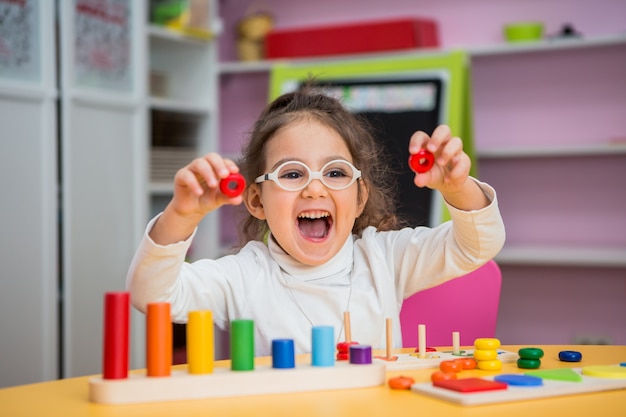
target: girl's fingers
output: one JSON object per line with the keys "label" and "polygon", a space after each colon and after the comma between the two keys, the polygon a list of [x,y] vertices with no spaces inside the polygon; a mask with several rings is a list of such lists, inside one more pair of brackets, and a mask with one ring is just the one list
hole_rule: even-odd
{"label": "girl's fingers", "polygon": [[409,153],[413,154],[417,153],[420,149],[424,148],[426,144],[430,138],[425,132],[421,131],[417,131],[411,136],[409,144]]}
{"label": "girl's fingers", "polygon": [[450,164],[450,169],[446,174],[444,178],[445,183],[451,185],[455,185],[457,182],[464,183],[466,178],[468,177],[471,164],[469,157],[463,153],[462,154],[454,157]]}
{"label": "girl's fingers", "polygon": [[175,178],[174,182],[175,186],[182,187],[190,189],[193,193],[197,195],[201,195],[204,191],[202,183],[205,181],[200,178],[194,174],[194,172],[186,167],[178,171]]}
{"label": "girl's fingers", "polygon": [[463,153],[463,144],[461,139],[457,137],[453,137],[446,142],[441,146],[437,155],[436,161],[439,165],[444,166],[448,164],[453,161],[454,157],[458,156]]}
{"label": "girl's fingers", "polygon": [[202,184],[206,184],[207,188],[217,188],[221,179],[225,178],[232,173],[237,173],[239,169],[235,163],[229,159],[224,159],[219,155],[215,153],[209,153],[203,157],[194,159],[190,164],[180,170],[181,175],[178,177],[182,184],[186,185],[193,189],[197,194],[202,192]]}
{"label": "girl's fingers", "polygon": [[439,152],[442,146],[448,142],[451,137],[451,133],[450,128],[446,125],[439,125],[433,132],[431,136],[426,145],[426,149],[433,153]]}

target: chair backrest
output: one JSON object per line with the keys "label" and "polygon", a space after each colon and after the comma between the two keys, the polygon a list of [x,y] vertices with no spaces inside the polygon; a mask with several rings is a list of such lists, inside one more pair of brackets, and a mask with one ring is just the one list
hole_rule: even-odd
{"label": "chair backrest", "polygon": [[405,300],[401,309],[400,318],[404,347],[413,347],[418,346],[418,324],[424,324],[426,328],[426,346],[452,346],[452,332],[459,332],[461,346],[471,346],[476,338],[489,337],[495,337],[502,276],[499,266],[492,260],[471,273],[452,280],[440,285],[417,293]]}

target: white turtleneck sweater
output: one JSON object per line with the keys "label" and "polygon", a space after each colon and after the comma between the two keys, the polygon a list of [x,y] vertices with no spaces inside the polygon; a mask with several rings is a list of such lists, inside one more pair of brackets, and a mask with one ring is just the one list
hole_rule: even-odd
{"label": "white turtleneck sweater", "polygon": [[250,242],[236,254],[213,260],[206,259],[187,264],[184,259],[193,237],[175,244],[164,246],[155,244],[147,235],[156,218],[150,222],[128,272],[127,283],[134,306],[145,313],[147,303],[161,301],[171,302],[172,320],[186,323],[188,311],[211,309],[216,326],[228,331],[230,321],[236,319],[253,319],[255,324],[255,351],[257,356],[270,356],[272,339],[293,338],[297,353],[311,352],[311,326],[329,325],[334,327],[336,341],[343,340],[343,313],[350,310],[352,339],[375,349],[386,347],[385,318],[393,318],[393,347],[400,347],[402,342],[399,315],[403,300],[417,292],[470,272],[494,257],[503,246],[505,234],[494,190],[483,182],[479,184],[492,203],[485,208],[474,211],[460,211],[448,205],[452,220],[433,228],[422,227],[380,232],[372,227],[363,230],[362,237],[350,236],[338,254],[325,264],[318,266],[303,265],[284,252],[270,235],[267,246],[261,242]]}

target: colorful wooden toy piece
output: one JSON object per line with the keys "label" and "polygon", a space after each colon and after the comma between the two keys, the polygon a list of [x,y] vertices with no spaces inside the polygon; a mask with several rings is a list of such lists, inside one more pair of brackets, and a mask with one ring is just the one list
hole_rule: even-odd
{"label": "colorful wooden toy piece", "polygon": [[457,373],[462,371],[463,369],[463,363],[459,361],[455,360],[445,360],[440,363],[440,370],[444,372],[452,372]]}
{"label": "colorful wooden toy piece", "polygon": [[498,359],[494,359],[496,360],[489,360],[477,361],[477,368],[481,370],[490,371],[498,371],[502,369],[502,361]]}
{"label": "colorful wooden toy piece", "polygon": [[103,369],[103,379],[122,379],[127,378],[128,374],[129,352],[129,313],[130,309],[129,296],[129,292],[111,292],[104,295],[104,324]]}
{"label": "colorful wooden toy piece", "polygon": [[525,375],[535,376],[543,379],[550,380],[570,382],[582,382],[583,379],[581,374],[571,369],[567,368],[563,368],[561,369],[537,370],[525,372]]}
{"label": "colorful wooden toy piece", "polygon": [[242,175],[238,173],[233,173],[228,176],[220,181],[220,191],[226,196],[231,198],[236,197],[241,194],[244,190],[246,185],[246,181]]}
{"label": "colorful wooden toy piece", "polygon": [[151,303],[147,305],[146,321],[147,341],[146,347],[147,375],[150,377],[162,377],[169,376],[171,373],[173,346],[173,331],[171,322],[170,307],[170,303],[161,302],[157,303]]}
{"label": "colorful wooden toy piece", "polygon": [[500,382],[479,378],[466,378],[462,379],[442,380],[433,381],[433,386],[464,393],[479,392],[498,390],[504,390],[508,388],[507,383]]}
{"label": "colorful wooden toy piece", "polygon": [[254,324],[252,320],[240,319],[231,321],[230,343],[231,341],[231,369],[234,371],[249,371],[254,370]]}
{"label": "colorful wooden toy piece", "polygon": [[424,173],[430,170],[434,164],[434,155],[426,149],[420,149],[417,153],[410,155],[409,160],[409,165],[412,170],[417,173]]}
{"label": "colorful wooden toy piece", "polygon": [[542,378],[536,376],[515,374],[502,374],[494,377],[494,381],[505,383],[511,386],[520,386],[529,387],[542,386],[543,382]]}
{"label": "colorful wooden toy piece", "polygon": [[521,358],[517,360],[517,367],[521,369],[536,369],[540,367],[541,363],[540,359],[527,359]]}
{"label": "colorful wooden toy piece", "polygon": [[539,348],[535,348],[530,347],[526,348],[522,348],[518,350],[518,355],[519,353],[520,358],[527,359],[541,359],[544,355],[544,351]]}
{"label": "colorful wooden toy piece", "polygon": [[619,379],[626,379],[626,368],[621,366],[615,366],[609,365],[607,366],[589,366],[582,368],[582,374],[588,376],[600,378]]}
{"label": "colorful wooden toy piece", "polygon": [[459,358],[455,359],[455,361],[459,362],[464,370],[468,370],[475,369],[477,366],[477,362],[474,358],[470,358],[469,357],[465,358]]}
{"label": "colorful wooden toy piece", "polygon": [[577,351],[566,350],[564,351],[560,351],[558,356],[560,361],[569,362],[580,362],[582,359],[582,355],[581,353]]}
{"label": "colorful wooden toy piece", "polygon": [[213,372],[214,364],[214,331],[212,313],[211,311],[193,311],[188,314],[188,322],[186,328],[187,338],[187,355],[188,369],[190,374],[209,374]]}
{"label": "colorful wooden toy piece", "polygon": [[475,339],[474,344],[475,348],[481,350],[493,350],[498,349],[501,345],[500,340],[495,338],[477,338],[479,339]]}
{"label": "colorful wooden toy piece", "polygon": [[344,322],[344,327],[345,341],[337,344],[337,351],[336,360],[348,360],[349,356],[350,346],[359,344],[356,342],[351,340],[351,332],[350,315],[349,311],[345,311],[343,316]]}
{"label": "colorful wooden toy piece", "polygon": [[407,376],[400,376],[392,378],[388,379],[388,384],[391,389],[405,390],[409,390],[416,381],[412,378]]}
{"label": "colorful wooden toy piece", "polygon": [[457,373],[455,372],[436,371],[431,374],[431,381],[435,382],[440,381],[456,380],[458,377]]}
{"label": "colorful wooden toy piece", "polygon": [[[590,367],[566,370],[580,375],[581,381],[573,381],[539,377],[544,381],[542,386],[518,386],[509,384],[507,389],[484,392],[458,392],[450,389],[446,389],[436,386],[432,383],[418,383],[411,386],[412,391],[422,394],[431,396],[465,406],[469,406],[529,400],[595,392],[626,389],[626,368],[615,365],[611,366]],[[555,369],[554,372],[567,371],[564,369]],[[615,369],[621,369],[622,373],[616,372]],[[493,380],[496,376],[484,379]],[[535,377],[539,375],[528,375]],[[587,375],[589,373],[594,376]]]}
{"label": "colorful wooden toy piece", "polygon": [[352,364],[357,364],[361,365],[366,364],[372,364],[372,351],[371,346],[367,345],[356,344],[351,346],[350,345],[349,356],[349,362]]}
{"label": "colorful wooden toy piece", "polygon": [[334,328],[331,326],[314,326],[312,329],[312,363],[314,366],[327,367],[331,367],[335,365],[334,352]]}
{"label": "colorful wooden toy piece", "polygon": [[276,339],[272,341],[272,364],[273,368],[280,369],[288,369],[295,368],[295,347],[293,339]]}
{"label": "colorful wooden toy piece", "polygon": [[495,349],[486,350],[484,349],[477,349],[475,350],[474,351],[474,359],[478,361],[487,361],[494,360],[498,358],[498,351]]}

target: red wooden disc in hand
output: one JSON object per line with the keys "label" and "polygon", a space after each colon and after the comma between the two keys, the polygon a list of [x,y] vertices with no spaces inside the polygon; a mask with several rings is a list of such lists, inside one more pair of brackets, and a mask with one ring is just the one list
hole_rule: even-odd
{"label": "red wooden disc in hand", "polygon": [[228,197],[235,197],[239,195],[244,191],[246,183],[244,178],[241,174],[237,173],[233,173],[228,176],[220,181],[220,191]]}
{"label": "red wooden disc in hand", "polygon": [[430,170],[434,163],[434,155],[426,149],[421,149],[416,153],[411,155],[409,159],[409,164],[412,170],[417,173],[424,173]]}

